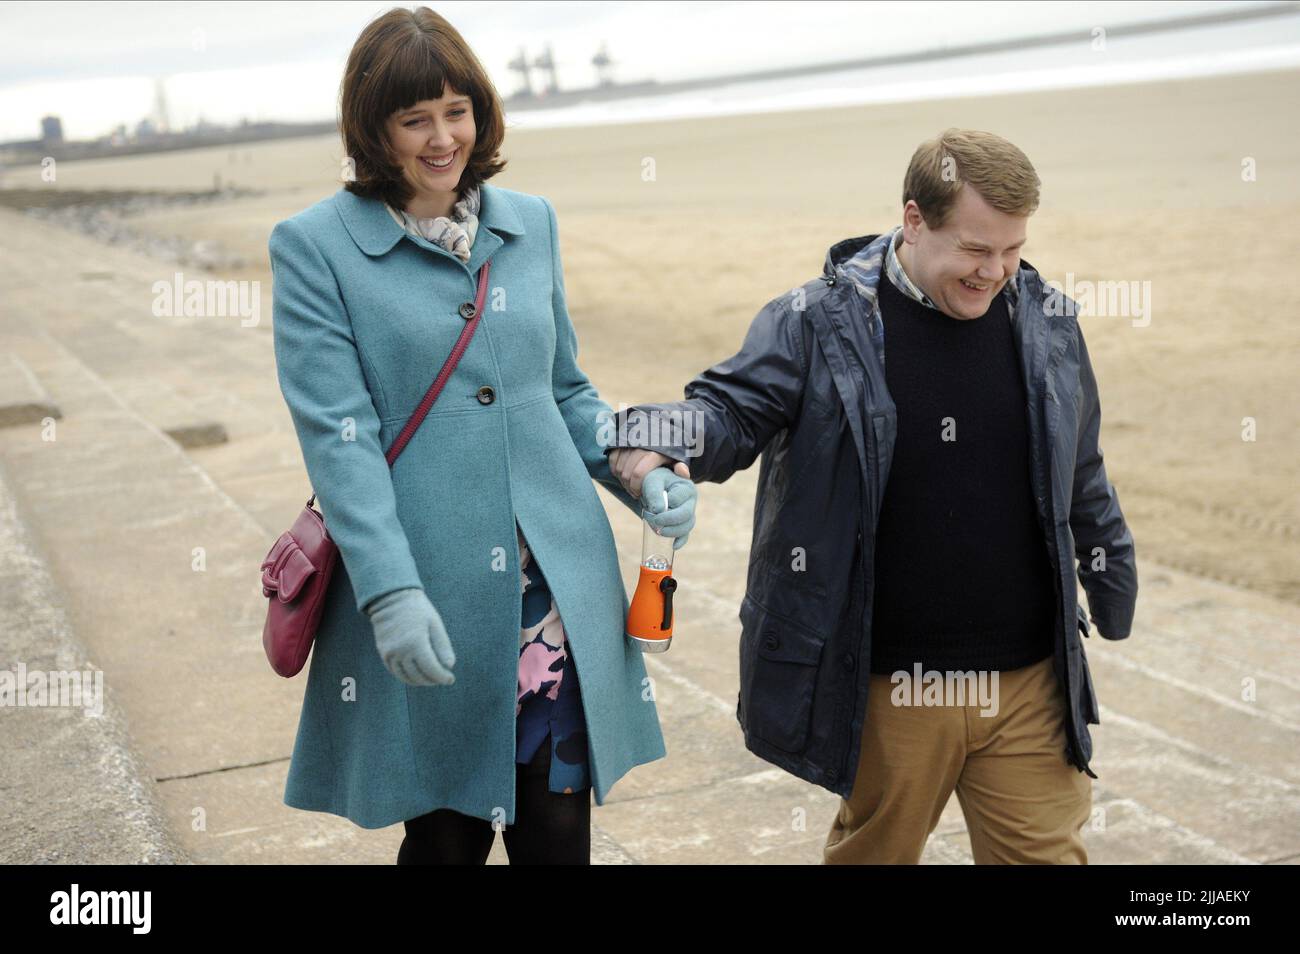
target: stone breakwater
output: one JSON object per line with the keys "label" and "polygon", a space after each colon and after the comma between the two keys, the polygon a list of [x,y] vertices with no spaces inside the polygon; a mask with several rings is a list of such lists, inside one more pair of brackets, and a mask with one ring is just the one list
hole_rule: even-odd
{"label": "stone breakwater", "polygon": [[37,219],[74,230],[107,244],[129,248],[153,258],[185,266],[215,270],[246,267],[251,264],[246,257],[225,247],[217,241],[189,236],[157,234],[137,227],[133,220],[145,214],[169,208],[210,206],[217,207],[238,199],[261,194],[258,190],[227,187],[198,192],[119,190],[76,190],[56,188],[30,189],[0,189],[0,205],[18,209]]}

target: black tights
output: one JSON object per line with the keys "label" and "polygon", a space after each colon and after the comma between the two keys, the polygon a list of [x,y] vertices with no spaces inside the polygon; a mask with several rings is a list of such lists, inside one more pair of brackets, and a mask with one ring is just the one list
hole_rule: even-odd
{"label": "black tights", "polygon": [[[517,765],[516,800],[516,822],[504,828],[503,837],[510,864],[590,864],[590,788],[569,795],[549,791],[549,774],[551,758],[551,738],[547,735],[529,765]],[[444,808],[404,821],[406,833],[398,854],[397,865],[424,864],[481,865],[485,863],[495,839],[494,823]]]}

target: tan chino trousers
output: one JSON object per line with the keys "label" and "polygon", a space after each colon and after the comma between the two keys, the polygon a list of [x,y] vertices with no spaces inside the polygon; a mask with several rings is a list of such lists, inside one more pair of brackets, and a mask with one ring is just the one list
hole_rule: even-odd
{"label": "tan chino trousers", "polygon": [[955,705],[905,706],[893,704],[891,676],[872,674],[854,787],[849,799],[843,798],[824,845],[825,864],[916,864],[954,788],[964,815],[976,864],[1087,864],[1087,852],[1080,833],[1091,812],[1091,778],[1066,761],[1066,699],[1049,657],[1021,669],[998,672],[996,715],[982,717],[978,698]]}

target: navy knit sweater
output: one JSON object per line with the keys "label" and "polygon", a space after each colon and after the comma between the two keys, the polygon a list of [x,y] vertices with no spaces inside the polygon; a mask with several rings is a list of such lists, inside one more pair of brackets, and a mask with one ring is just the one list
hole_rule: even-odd
{"label": "navy knit sweater", "polygon": [[880,301],[888,350],[885,379],[898,413],[897,440],[875,539],[872,672],[889,673],[921,663],[924,670],[1010,670],[1033,664],[1052,653],[1056,591],[1045,539],[1036,514],[1031,484],[1026,394],[1005,298],[999,293],[983,317],[959,321],[906,296],[886,278],[880,282]]}

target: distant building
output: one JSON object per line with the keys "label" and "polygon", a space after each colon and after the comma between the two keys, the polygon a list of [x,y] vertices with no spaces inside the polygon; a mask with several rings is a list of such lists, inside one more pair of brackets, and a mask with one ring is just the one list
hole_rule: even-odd
{"label": "distant building", "polygon": [[41,143],[47,145],[57,145],[63,142],[61,119],[57,116],[46,116],[41,118]]}

